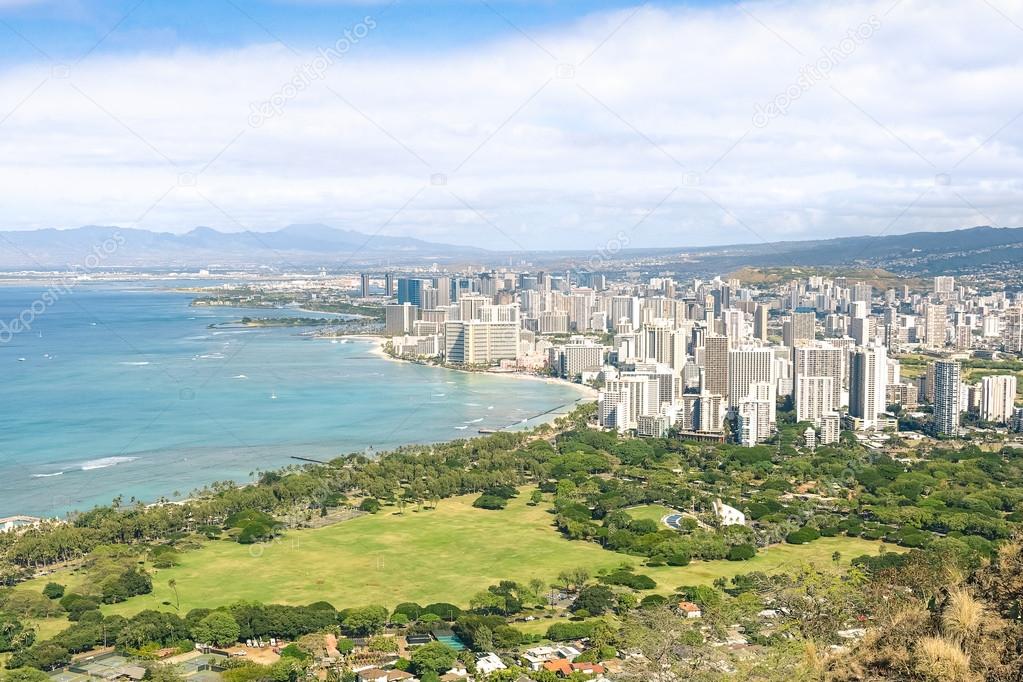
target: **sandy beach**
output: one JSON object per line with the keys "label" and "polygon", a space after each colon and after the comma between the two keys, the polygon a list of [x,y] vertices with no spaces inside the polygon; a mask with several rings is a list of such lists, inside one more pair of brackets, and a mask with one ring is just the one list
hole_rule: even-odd
{"label": "sandy beach", "polygon": [[498,377],[504,377],[512,379],[547,383],[570,387],[577,391],[584,397],[596,400],[599,391],[590,386],[560,379],[512,371],[474,371],[439,365],[434,365],[426,363],[414,363],[414,361],[395,357],[387,353],[384,347],[389,338],[376,335],[341,335],[334,338],[371,341],[370,353],[378,357],[396,362],[420,364],[450,371]]}

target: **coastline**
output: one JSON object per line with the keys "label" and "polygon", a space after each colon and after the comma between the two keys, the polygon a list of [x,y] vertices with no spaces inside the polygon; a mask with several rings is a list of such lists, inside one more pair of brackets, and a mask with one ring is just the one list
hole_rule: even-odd
{"label": "coastline", "polygon": [[583,397],[595,400],[600,392],[590,386],[552,377],[545,377],[517,371],[475,371],[442,365],[435,365],[427,363],[422,363],[393,356],[387,353],[383,348],[389,338],[378,335],[369,335],[347,334],[329,338],[361,339],[371,341],[373,346],[370,353],[379,358],[401,363],[415,364],[450,371],[494,377],[502,377],[570,387],[579,392]]}

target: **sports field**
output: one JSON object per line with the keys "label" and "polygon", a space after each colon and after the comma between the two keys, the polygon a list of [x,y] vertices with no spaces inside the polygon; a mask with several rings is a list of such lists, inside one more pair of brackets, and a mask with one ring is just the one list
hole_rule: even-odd
{"label": "sports field", "polygon": [[[320,529],[289,532],[273,544],[244,546],[228,541],[209,542],[204,548],[183,554],[181,565],[171,569],[153,570],[154,593],[106,608],[106,612],[128,614],[147,608],[172,609],[176,599],[168,581],[175,580],[182,614],[195,607],[213,607],[242,599],[302,605],[325,599],[338,608],[374,604],[392,607],[403,601],[429,602],[446,601],[465,606],[473,594],[502,579],[554,581],[562,570],[584,566],[594,575],[598,570],[628,564],[641,567],[643,558],[609,552],[590,542],[565,540],[553,527],[546,505],[527,506],[525,493],[499,512],[472,508],[473,496],[442,500],[436,510],[398,514],[392,509]],[[716,578],[755,570],[768,572],[810,561],[830,565],[833,551],[841,551],[843,563],[858,555],[878,552],[878,543],[850,538],[824,538],[807,546],[782,545],[762,551],[754,560],[743,562],[695,562],[687,567],[640,568],[658,582],[658,592],[669,592],[679,585],[711,582]],[[81,575],[50,576],[74,589]],[[18,589],[42,589],[44,580],[24,584]]]}

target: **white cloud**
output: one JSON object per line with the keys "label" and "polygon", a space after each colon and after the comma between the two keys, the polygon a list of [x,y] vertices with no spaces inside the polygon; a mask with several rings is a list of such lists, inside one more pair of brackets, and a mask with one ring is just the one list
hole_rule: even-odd
{"label": "white cloud", "polygon": [[[180,231],[201,223],[227,229],[272,229],[290,222],[320,221],[373,233],[413,196],[418,197],[382,231],[501,248],[592,248],[662,205],[634,231],[631,245],[703,244],[952,228],[977,224],[1022,225],[1020,147],[1023,142],[1023,54],[1020,29],[983,5],[913,0],[873,4],[755,3],[704,10],[646,8],[591,16],[577,24],[530,35],[536,44],[517,34],[486,46],[389,55],[370,48],[381,23],[317,78],[314,49],[300,59],[281,46],[263,45],[228,51],[91,58],[64,75],[49,64],[27,64],[0,73],[0,125],[0,227],[22,228],[93,223],[131,225]],[[251,128],[251,105],[279,95],[280,113]],[[788,92],[787,113],[755,121],[755,113]],[[281,88],[304,66],[306,86],[292,96]],[[866,39],[843,43],[849,32],[872,20],[876,28]],[[830,58],[827,77],[807,79],[805,68]],[[1002,1],[1002,11],[1023,19],[1023,0]],[[193,186],[176,187],[181,174],[198,173],[215,158]],[[447,184],[430,184],[441,173]]]}

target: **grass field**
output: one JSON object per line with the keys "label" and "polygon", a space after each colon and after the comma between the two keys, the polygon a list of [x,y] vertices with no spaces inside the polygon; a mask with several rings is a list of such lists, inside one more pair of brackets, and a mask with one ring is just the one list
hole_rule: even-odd
{"label": "grass field", "polygon": [[643,505],[624,509],[632,519],[639,520],[645,519],[655,521],[660,523],[663,518],[668,515],[677,512],[673,509],[662,505]]}
{"label": "grass field", "polygon": [[[181,612],[197,607],[214,607],[242,599],[301,605],[325,599],[338,608],[374,604],[392,607],[403,601],[429,602],[448,601],[465,606],[473,594],[502,579],[525,581],[535,577],[551,582],[566,568],[587,567],[591,573],[625,564],[641,566],[642,558],[609,552],[590,542],[565,540],[552,526],[552,517],[544,506],[528,507],[524,494],[502,511],[488,511],[472,508],[472,496],[443,500],[436,510],[398,515],[391,510],[319,529],[289,532],[274,544],[246,546],[220,540],[183,555],[181,565],[171,569],[153,570],[154,593],[105,608],[108,613],[131,614],[147,608],[168,610],[176,599],[167,581],[176,580]],[[753,570],[769,572],[809,562],[830,566],[833,551],[841,552],[844,563],[861,554],[876,554],[878,543],[851,538],[825,538],[806,546],[781,545],[764,551],[748,562],[695,562],[687,567],[657,567],[640,569],[658,582],[657,592],[669,592],[678,585],[703,583]],[[23,584],[19,589],[40,590],[49,579],[64,583],[72,590],[84,580],[82,574],[66,573]]]}

